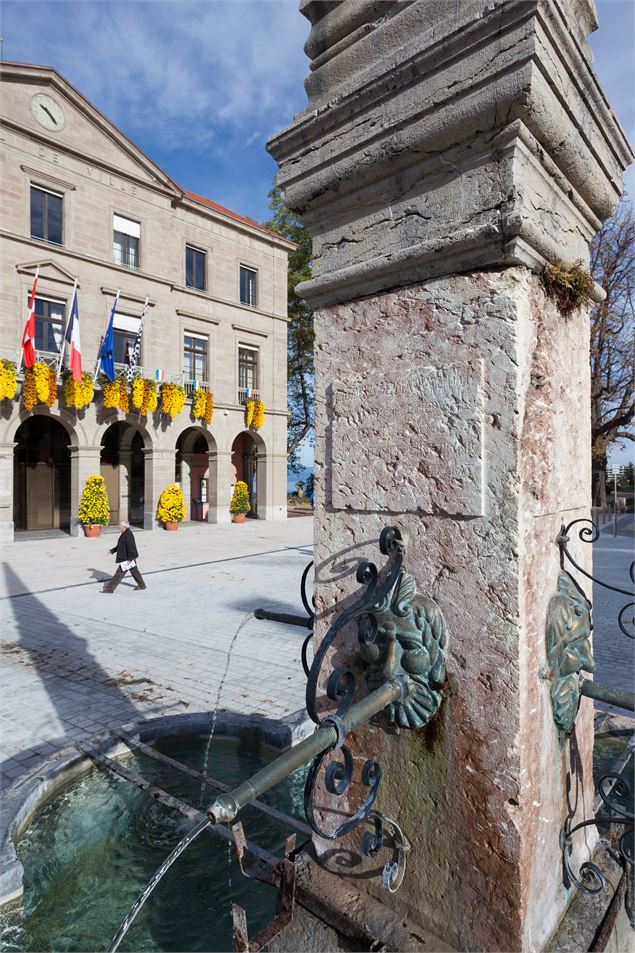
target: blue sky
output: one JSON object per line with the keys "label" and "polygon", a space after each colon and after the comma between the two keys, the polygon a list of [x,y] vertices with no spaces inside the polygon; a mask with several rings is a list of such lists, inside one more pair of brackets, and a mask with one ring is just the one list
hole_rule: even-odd
{"label": "blue sky", "polygon": [[[0,32],[4,39],[2,58],[54,66],[181,185],[261,221],[268,216],[267,196],[276,167],[263,148],[267,137],[285,125],[307,103],[302,83],[309,66],[302,48],[310,27],[298,10],[298,0],[42,0],[0,0]],[[591,37],[596,73],[630,140],[635,141],[635,72],[633,62],[635,43],[635,0],[597,0],[600,29]],[[635,168],[627,173],[627,192],[635,195]]]}

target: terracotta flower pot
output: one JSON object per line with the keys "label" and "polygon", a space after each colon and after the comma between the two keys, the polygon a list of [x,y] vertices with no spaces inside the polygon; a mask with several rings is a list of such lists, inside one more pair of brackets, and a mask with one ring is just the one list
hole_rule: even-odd
{"label": "terracotta flower pot", "polygon": [[85,537],[92,538],[99,537],[101,532],[101,525],[98,524],[92,525],[83,524],[82,523]]}
{"label": "terracotta flower pot", "polygon": [[164,526],[165,530],[170,531],[176,531],[179,526],[179,521],[165,521]]}
{"label": "terracotta flower pot", "polygon": [[246,520],[246,514],[244,513],[234,513],[233,516],[232,521],[235,523],[244,523]]}

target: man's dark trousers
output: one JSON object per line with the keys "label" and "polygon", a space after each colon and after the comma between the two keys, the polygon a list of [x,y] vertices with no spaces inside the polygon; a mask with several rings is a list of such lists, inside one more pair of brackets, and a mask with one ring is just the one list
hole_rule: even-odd
{"label": "man's dark trousers", "polygon": [[103,587],[104,591],[109,592],[114,592],[126,572],[129,571],[140,589],[145,589],[146,587],[142,576],[137,566],[133,567],[129,570],[123,571],[119,565],[114,575]]}

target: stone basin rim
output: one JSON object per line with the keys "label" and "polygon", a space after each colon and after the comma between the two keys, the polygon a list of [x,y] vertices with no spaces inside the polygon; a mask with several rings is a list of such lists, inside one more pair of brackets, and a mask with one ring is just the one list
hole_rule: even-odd
{"label": "stone basin rim", "polygon": [[[41,763],[17,779],[0,794],[0,907],[18,899],[24,894],[23,867],[17,855],[16,845],[38,810],[66,784],[95,767],[94,763],[72,742],[51,754]],[[278,753],[296,744],[310,732],[313,726],[305,710],[277,719],[226,711],[218,713],[214,735],[216,739],[254,742],[262,749]],[[107,728],[81,741],[82,746],[89,745],[100,753],[115,758],[131,750],[115,735],[118,729],[149,745],[163,738],[192,736],[207,737],[210,726],[210,713],[199,712],[163,716],[122,725],[117,728]]]}

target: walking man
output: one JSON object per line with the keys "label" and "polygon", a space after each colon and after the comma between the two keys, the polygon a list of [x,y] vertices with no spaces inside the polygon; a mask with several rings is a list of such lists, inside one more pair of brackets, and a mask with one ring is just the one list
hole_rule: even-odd
{"label": "walking man", "polygon": [[118,567],[113,577],[106,583],[101,591],[105,593],[113,593],[126,572],[130,571],[137,584],[134,588],[136,591],[146,589],[145,583],[137,566],[136,561],[138,554],[134,536],[127,521],[120,521],[119,526],[121,534],[115,547],[107,551],[111,554],[115,554]]}

